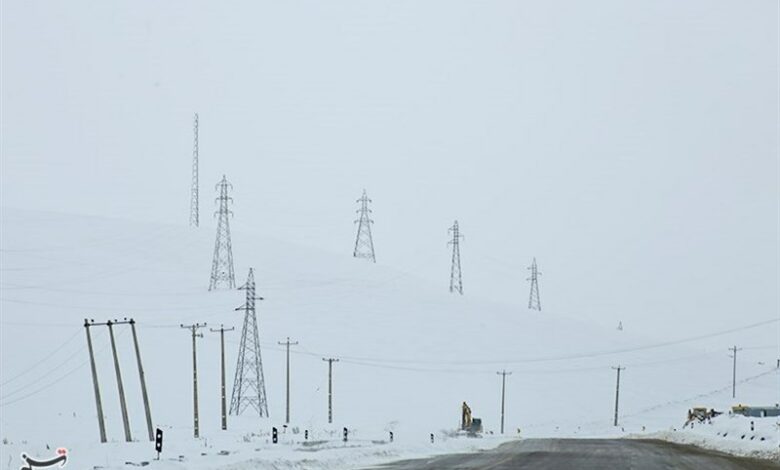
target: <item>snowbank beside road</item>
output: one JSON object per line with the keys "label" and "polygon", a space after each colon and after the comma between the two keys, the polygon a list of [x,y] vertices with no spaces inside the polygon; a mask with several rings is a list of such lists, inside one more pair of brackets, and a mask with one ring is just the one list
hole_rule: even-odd
{"label": "snowbank beside road", "polygon": [[[632,437],[651,438],[657,438],[668,441],[683,444],[688,444],[741,456],[776,460],[780,463],[780,421],[770,418],[751,418],[735,415],[722,415],[712,420],[711,424],[703,423],[697,423],[691,428],[655,432],[650,434],[638,435]],[[751,422],[755,423],[751,431]]]}
{"label": "snowbank beside road", "polygon": [[[178,438],[165,444],[161,459],[157,460],[151,443],[144,441],[128,443],[114,442],[103,444],[78,443],[68,451],[68,465],[74,468],[112,470],[145,467],[161,470],[185,469],[200,470],[222,469],[229,470],[269,469],[280,470],[304,469],[319,470],[363,468],[393,461],[457,453],[471,453],[492,448],[512,439],[507,437],[491,436],[475,439],[462,436],[453,437],[444,432],[436,434],[435,442],[431,443],[425,434],[393,442],[387,440],[353,439],[343,442],[335,431],[321,430],[313,434],[323,439],[305,440],[302,434],[281,435],[278,444],[271,444],[269,432],[239,434],[231,433],[208,439]],[[51,457],[55,451],[39,444],[10,442],[2,446],[2,458],[9,468],[16,468],[22,452],[41,460]]]}

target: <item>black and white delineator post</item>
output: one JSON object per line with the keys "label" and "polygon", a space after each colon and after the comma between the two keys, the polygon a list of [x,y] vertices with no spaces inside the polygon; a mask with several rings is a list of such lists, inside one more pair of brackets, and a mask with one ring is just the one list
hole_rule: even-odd
{"label": "black and white delineator post", "polygon": [[157,460],[161,459],[160,458],[160,453],[162,452],[163,446],[163,431],[159,428],[156,429],[155,442],[155,449],[157,453]]}

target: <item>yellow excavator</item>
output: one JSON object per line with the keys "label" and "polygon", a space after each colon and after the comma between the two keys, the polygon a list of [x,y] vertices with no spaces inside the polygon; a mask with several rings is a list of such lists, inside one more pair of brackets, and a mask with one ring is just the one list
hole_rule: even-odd
{"label": "yellow excavator", "polygon": [[462,404],[461,430],[466,432],[468,436],[475,437],[479,433],[483,431],[482,423],[480,418],[473,418],[471,409],[465,401]]}

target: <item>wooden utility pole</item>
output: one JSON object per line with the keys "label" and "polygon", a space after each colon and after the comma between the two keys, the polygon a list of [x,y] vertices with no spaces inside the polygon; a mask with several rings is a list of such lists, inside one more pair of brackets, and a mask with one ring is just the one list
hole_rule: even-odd
{"label": "wooden utility pole", "polygon": [[224,325],[220,325],[220,329],[210,329],[211,332],[220,332],[221,356],[221,426],[223,431],[227,429],[226,389],[225,352],[224,333],[227,331],[234,331],[234,326],[228,329],[224,328]]}
{"label": "wooden utility pole", "polygon": [[106,323],[109,329],[110,338],[113,355],[119,395],[124,428],[125,440],[130,443],[132,440],[129,424],[129,420],[120,368],[118,357],[113,329],[113,325],[119,323],[126,323],[115,321],[108,320]]}
{"label": "wooden utility pole", "polygon": [[206,326],[206,322],[202,324],[198,323],[190,325],[185,325],[181,324],[180,327],[191,331],[192,339],[193,374],[193,399],[194,421],[194,437],[199,438],[199,427],[198,404],[197,372],[196,339],[198,337],[203,337],[203,333],[197,333],[197,330]]}
{"label": "wooden utility pole", "polygon": [[734,354],[730,357],[733,357],[733,363],[732,386],[732,398],[735,398],[736,392],[735,394],[736,384],[736,370],[737,352],[743,349],[739,347],[738,349],[736,345],[728,349]]}
{"label": "wooden utility pole", "polygon": [[106,432],[103,411],[101,398],[93,349],[90,332],[89,328],[92,324],[85,318],[84,323],[88,345],[88,349],[90,357],[91,370],[96,404],[101,443],[107,442]]}
{"label": "wooden utility pole", "polygon": [[153,428],[148,395],[145,380],[145,376],[142,364],[134,319],[130,318],[129,323],[131,326],[135,350],[142,393],[149,440],[154,442],[155,438],[155,434]]}
{"label": "wooden utility pole", "polygon": [[619,366],[611,368],[617,371],[616,394],[615,400],[614,421],[613,425],[618,427],[618,420],[619,398],[620,376],[621,370],[625,370],[625,367],[623,367]]}
{"label": "wooden utility pole", "polygon": [[507,372],[504,370],[496,373],[502,376],[502,383],[501,406],[501,420],[500,425],[501,423],[500,430],[501,434],[505,433],[504,432],[505,405],[505,388],[506,376],[512,374],[512,372]]}
{"label": "wooden utility pole", "polygon": [[328,423],[332,423],[332,368],[333,362],[338,362],[340,359],[330,358],[322,358],[322,360],[328,362]]}
{"label": "wooden utility pole", "polygon": [[286,346],[286,419],[285,423],[289,424],[290,420],[290,345],[298,345],[298,342],[291,342],[289,337],[287,337],[286,342],[280,342],[277,344]]}

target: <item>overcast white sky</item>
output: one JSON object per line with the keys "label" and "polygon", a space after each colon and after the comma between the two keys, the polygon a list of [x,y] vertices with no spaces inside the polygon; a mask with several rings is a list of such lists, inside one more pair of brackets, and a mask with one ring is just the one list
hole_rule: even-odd
{"label": "overcast white sky", "polygon": [[195,2],[191,1],[61,2],[6,0],[2,1],[2,205],[9,207],[84,213],[181,224],[188,222],[192,113],[201,117],[202,230],[212,230],[213,186],[224,172],[235,186],[234,230],[249,229],[351,255],[355,201],[365,186],[374,202],[377,261],[415,272],[448,287],[447,227],[457,218],[466,237],[462,249],[465,292],[522,304],[527,302],[526,266],[535,255],[540,263],[542,305],[551,311],[662,331],[671,324],[708,325],[706,331],[778,316],[778,4],[777,0],[725,1],[375,1]]}

